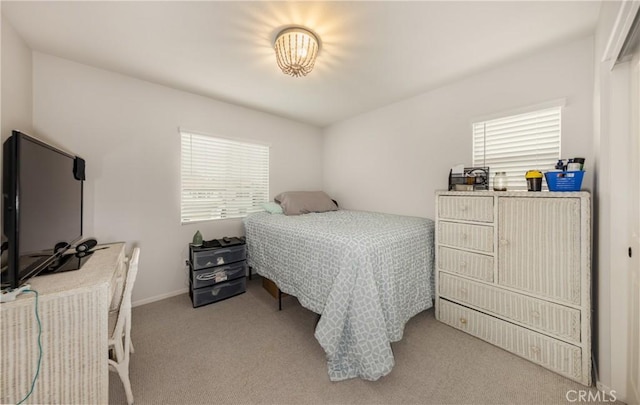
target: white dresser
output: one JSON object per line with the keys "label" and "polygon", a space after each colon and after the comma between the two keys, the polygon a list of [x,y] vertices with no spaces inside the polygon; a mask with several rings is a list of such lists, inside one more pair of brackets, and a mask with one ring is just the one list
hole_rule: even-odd
{"label": "white dresser", "polygon": [[507,192],[474,191],[470,192],[436,192],[436,317],[441,321],[585,385],[591,385],[591,241],[590,198],[588,192]]}

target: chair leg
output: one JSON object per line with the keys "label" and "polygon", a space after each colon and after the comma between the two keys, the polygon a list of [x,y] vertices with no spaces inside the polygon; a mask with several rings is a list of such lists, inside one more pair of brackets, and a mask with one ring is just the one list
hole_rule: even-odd
{"label": "chair leg", "polygon": [[130,340],[129,345],[129,349],[130,353],[134,353],[135,351],[132,343]]}
{"label": "chair leg", "polygon": [[134,400],[129,376],[129,365],[127,361],[120,363],[110,359],[109,358],[108,363],[111,369],[117,373],[123,385],[125,392],[127,400],[128,405],[132,405]]}
{"label": "chair leg", "polygon": [[278,297],[279,311],[283,310],[282,309],[282,292],[278,287]]}
{"label": "chair leg", "polygon": [[125,372],[121,373],[119,372],[125,391],[126,396],[128,405],[132,405],[134,402],[132,390],[130,380],[128,373],[128,366]]}

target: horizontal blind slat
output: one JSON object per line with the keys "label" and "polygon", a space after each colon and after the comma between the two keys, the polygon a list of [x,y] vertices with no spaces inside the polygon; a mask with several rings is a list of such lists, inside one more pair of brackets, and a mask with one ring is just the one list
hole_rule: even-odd
{"label": "horizontal blind slat", "polygon": [[[473,166],[490,167],[491,172],[504,171],[507,175],[509,187],[526,189],[526,182],[524,178],[526,171],[534,169],[541,170],[551,170],[560,157],[561,125],[561,107],[554,107],[548,109],[494,119],[472,124],[472,154]],[[494,179],[490,178],[490,187]]]}
{"label": "horizontal blind slat", "polygon": [[181,131],[181,217],[182,223],[207,220],[243,217],[251,213],[261,211],[263,203],[268,201],[269,189],[269,146],[249,143]]}

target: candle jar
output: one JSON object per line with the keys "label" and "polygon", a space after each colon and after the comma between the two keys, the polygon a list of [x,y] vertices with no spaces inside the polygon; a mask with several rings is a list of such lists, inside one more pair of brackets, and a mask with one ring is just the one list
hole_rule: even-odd
{"label": "candle jar", "polygon": [[496,172],[493,183],[493,190],[496,191],[507,191],[507,186],[508,180],[505,172]]}

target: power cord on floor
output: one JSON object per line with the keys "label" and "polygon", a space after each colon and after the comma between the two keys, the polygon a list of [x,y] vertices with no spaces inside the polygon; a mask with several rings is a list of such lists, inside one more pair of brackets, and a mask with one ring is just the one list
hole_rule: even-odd
{"label": "power cord on floor", "polygon": [[32,381],[31,387],[29,391],[25,397],[16,404],[19,405],[25,402],[32,394],[34,390],[37,379],[39,375],[42,358],[43,352],[41,339],[42,331],[42,326],[41,321],[39,316],[38,305],[39,296],[37,291],[28,288],[22,291],[26,293],[30,292],[35,294],[35,316],[37,321],[38,327],[38,344],[39,352],[37,365],[36,372]]}

